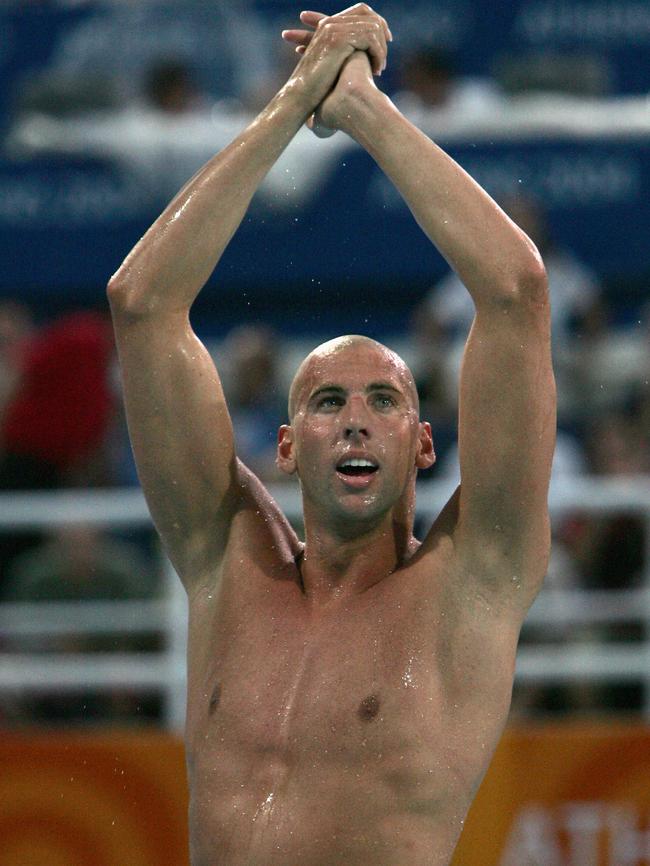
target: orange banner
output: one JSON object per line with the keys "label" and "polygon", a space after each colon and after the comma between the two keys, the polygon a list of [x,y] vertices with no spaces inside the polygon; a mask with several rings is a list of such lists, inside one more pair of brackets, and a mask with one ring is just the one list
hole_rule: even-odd
{"label": "orange banner", "polygon": [[503,738],[468,817],[467,823],[452,866],[650,866],[650,728],[620,724],[574,725],[559,724],[510,729]]}
{"label": "orange banner", "polygon": [[186,818],[187,800],[182,745],[171,737],[149,733],[90,735],[56,734],[33,736],[3,733],[0,742],[0,866],[184,866],[188,863]]}
{"label": "orange banner", "polygon": [[[0,866],[187,866],[187,796],[182,744],[170,736],[149,732],[77,735],[69,734],[30,735],[4,732],[0,741]],[[650,729],[638,725],[547,725],[510,729],[504,736],[469,817],[452,866],[650,866]]]}

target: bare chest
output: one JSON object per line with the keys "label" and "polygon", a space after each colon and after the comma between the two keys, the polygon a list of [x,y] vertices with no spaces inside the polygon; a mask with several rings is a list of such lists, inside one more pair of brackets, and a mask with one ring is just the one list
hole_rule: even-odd
{"label": "bare chest", "polygon": [[210,852],[217,849],[229,852],[223,863],[250,863],[241,852],[256,852],[251,862],[272,862],[269,852],[283,850],[282,864],[296,858],[309,865],[324,862],[354,864],[368,862],[369,838],[377,847],[374,863],[421,862],[398,847],[408,843],[422,846],[423,862],[431,863],[431,850],[448,851],[456,838],[475,783],[488,758],[498,719],[491,719],[489,732],[467,705],[459,706],[442,669],[449,659],[448,632],[433,597],[413,592],[370,591],[315,617],[309,614],[298,587],[261,581],[249,595],[223,587],[220,593],[193,606],[190,633],[187,749],[191,794],[191,823],[196,863],[212,863]]}
{"label": "bare chest", "polygon": [[290,767],[306,760],[325,760],[350,767],[363,756],[396,762],[395,771],[420,763],[425,752],[431,761],[441,749],[450,715],[439,669],[441,654],[430,599],[405,605],[389,597],[370,594],[315,618],[307,613],[303,598],[285,589],[262,594],[248,601],[222,598],[211,613],[204,612],[190,631],[199,637],[190,658],[188,734],[204,748],[209,741],[217,748],[272,759]]}

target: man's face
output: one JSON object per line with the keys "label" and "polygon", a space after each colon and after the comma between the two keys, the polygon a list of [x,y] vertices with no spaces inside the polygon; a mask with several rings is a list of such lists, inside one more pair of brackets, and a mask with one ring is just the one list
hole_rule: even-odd
{"label": "man's face", "polygon": [[398,357],[381,345],[368,342],[333,342],[333,348],[313,354],[299,373],[294,388],[294,414],[292,426],[281,428],[278,455],[279,465],[287,472],[295,471],[299,475],[305,502],[305,515],[312,505],[320,516],[344,523],[376,520],[397,504],[409,492],[418,466],[424,468],[433,462],[429,424],[420,424],[415,387],[408,369]]}

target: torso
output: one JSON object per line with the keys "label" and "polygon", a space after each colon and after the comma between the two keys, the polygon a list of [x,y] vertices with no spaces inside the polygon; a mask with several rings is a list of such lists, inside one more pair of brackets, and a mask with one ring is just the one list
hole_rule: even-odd
{"label": "torso", "polygon": [[467,811],[498,740],[508,712],[518,627],[505,627],[489,603],[460,586],[464,578],[444,543],[425,557],[418,557],[329,613],[314,615],[306,601],[296,560],[300,548],[288,525],[263,512],[237,518],[218,577],[191,596],[187,749],[191,799],[190,818],[192,866],[448,866]]}

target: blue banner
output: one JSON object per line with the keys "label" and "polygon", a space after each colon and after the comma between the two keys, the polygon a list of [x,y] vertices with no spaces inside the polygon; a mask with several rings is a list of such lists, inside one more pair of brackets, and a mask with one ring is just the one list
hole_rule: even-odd
{"label": "blue banner", "polygon": [[[356,149],[338,159],[320,190],[302,205],[282,206],[272,197],[257,197],[213,276],[223,298],[248,292],[250,298],[280,298],[288,286],[316,287],[317,294],[337,296],[342,286],[370,282],[404,293],[420,290],[443,274],[447,266],[422,233],[396,190],[366,154]],[[101,299],[106,281],[165,204],[107,161],[61,159],[20,164],[0,163],[0,289],[3,294],[18,292],[40,298],[78,297],[85,302]],[[553,240],[571,250],[605,280],[650,273],[650,148],[638,140],[581,144],[573,142],[499,143],[495,145],[451,147],[449,152],[498,200],[519,191],[537,199],[547,211]]]}

